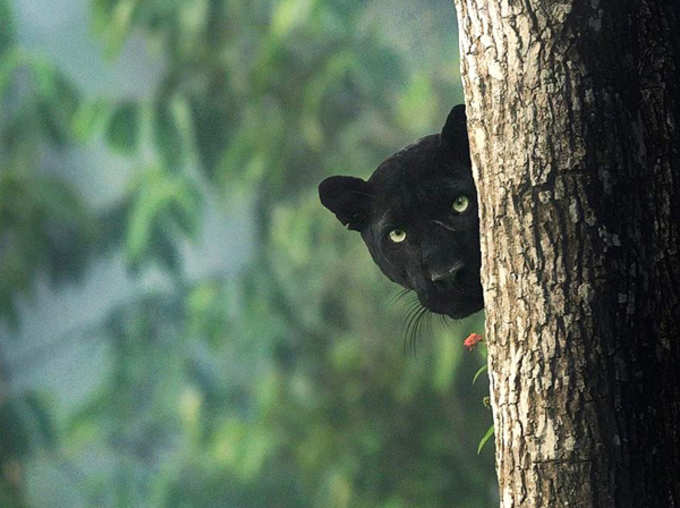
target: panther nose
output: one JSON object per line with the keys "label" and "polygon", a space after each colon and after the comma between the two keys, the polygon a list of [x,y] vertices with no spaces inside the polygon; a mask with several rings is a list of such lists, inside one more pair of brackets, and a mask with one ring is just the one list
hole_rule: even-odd
{"label": "panther nose", "polygon": [[464,267],[464,263],[462,261],[458,261],[450,267],[446,269],[439,271],[430,271],[430,280],[434,283],[447,280],[451,280],[455,278],[457,273]]}

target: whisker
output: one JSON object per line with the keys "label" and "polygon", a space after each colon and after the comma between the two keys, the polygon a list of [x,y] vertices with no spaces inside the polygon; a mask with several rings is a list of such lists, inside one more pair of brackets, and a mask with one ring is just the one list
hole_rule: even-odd
{"label": "whisker", "polygon": [[421,307],[419,304],[415,304],[410,305],[406,312],[406,325],[407,329],[420,311]]}
{"label": "whisker", "polygon": [[404,336],[404,349],[405,353],[409,352],[415,355],[416,354],[417,340],[421,332],[424,317],[429,314],[429,310],[425,306],[419,305],[411,309],[407,315]]}
{"label": "whisker", "polygon": [[413,328],[417,319],[418,315],[421,311],[421,306],[411,306],[411,308],[407,311],[406,316],[406,320],[404,330],[404,339],[403,346],[405,354],[409,352],[410,344],[410,338],[413,332]]}
{"label": "whisker", "polygon": [[424,319],[425,323],[424,322],[425,328],[426,326],[425,331],[428,335],[432,335],[433,331],[433,325],[434,313],[430,312],[428,312]]}
{"label": "whisker", "polygon": [[388,299],[387,304],[389,305],[393,305],[395,304],[404,298],[408,293],[412,291],[411,289],[405,288],[393,295]]}
{"label": "whisker", "polygon": [[413,349],[414,355],[416,352],[417,339],[423,335],[427,330],[431,331],[431,312],[427,309],[423,307],[423,310],[420,315],[419,319],[417,332],[414,338],[413,345]]}
{"label": "whisker", "polygon": [[420,302],[416,299],[406,304],[406,313],[407,315],[413,312],[421,307],[421,306]]}
{"label": "whisker", "polygon": [[441,314],[439,316],[441,320],[441,324],[446,327],[450,327],[453,323],[454,320],[447,315]]}

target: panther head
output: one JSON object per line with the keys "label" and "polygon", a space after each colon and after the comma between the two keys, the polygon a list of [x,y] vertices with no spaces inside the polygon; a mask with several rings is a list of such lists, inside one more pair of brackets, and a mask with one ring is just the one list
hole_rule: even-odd
{"label": "panther head", "polygon": [[464,105],[458,105],[451,110],[441,133],[427,136],[401,150],[382,162],[368,180],[347,176],[332,176],[320,183],[319,190],[321,202],[349,229],[359,231],[374,261],[389,279],[416,293],[421,304],[433,312],[460,319],[483,308],[482,288],[480,281],[480,251],[477,197],[471,171]]}

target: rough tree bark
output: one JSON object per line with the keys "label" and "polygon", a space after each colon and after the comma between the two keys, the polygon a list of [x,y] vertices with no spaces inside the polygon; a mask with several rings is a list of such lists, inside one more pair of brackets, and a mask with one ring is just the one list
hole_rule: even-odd
{"label": "rough tree bark", "polygon": [[474,174],[479,194],[491,396],[496,432],[496,462],[502,507],[680,507],[680,2],[676,0],[457,0],[462,67]]}

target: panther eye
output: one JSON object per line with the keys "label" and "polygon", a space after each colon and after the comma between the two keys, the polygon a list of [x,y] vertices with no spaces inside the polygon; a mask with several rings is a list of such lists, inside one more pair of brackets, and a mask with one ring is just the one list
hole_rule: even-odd
{"label": "panther eye", "polygon": [[389,237],[391,241],[395,243],[399,243],[403,242],[406,238],[406,233],[404,230],[398,229],[394,229],[389,232]]}
{"label": "panther eye", "polygon": [[452,210],[458,213],[463,213],[468,209],[469,205],[469,198],[464,195],[460,195],[454,200],[451,206]]}

